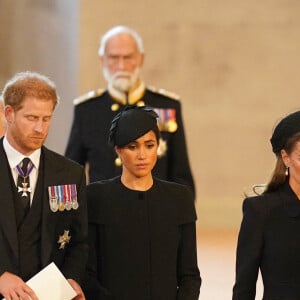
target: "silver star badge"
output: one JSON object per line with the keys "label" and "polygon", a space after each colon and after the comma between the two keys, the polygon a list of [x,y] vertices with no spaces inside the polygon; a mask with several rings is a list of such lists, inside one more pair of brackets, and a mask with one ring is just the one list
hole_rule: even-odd
{"label": "silver star badge", "polygon": [[59,236],[58,242],[56,242],[60,244],[59,250],[60,249],[64,249],[66,245],[67,244],[68,244],[71,238],[71,236],[69,234],[69,230],[64,230],[64,231],[63,235]]}
{"label": "silver star badge", "polygon": [[27,195],[28,197],[27,192],[31,193],[31,187],[27,187],[28,183],[22,183],[22,187],[18,187],[18,192],[22,192],[22,196],[21,194],[22,198],[23,196],[27,197]]}

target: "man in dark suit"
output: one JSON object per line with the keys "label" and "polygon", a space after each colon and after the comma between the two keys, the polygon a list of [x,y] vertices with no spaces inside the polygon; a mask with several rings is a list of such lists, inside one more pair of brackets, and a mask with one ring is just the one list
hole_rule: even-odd
{"label": "man in dark suit", "polygon": [[195,194],[194,182],[189,162],[180,103],[177,96],[164,90],[147,87],[140,77],[140,73],[144,60],[144,51],[142,39],[133,29],[123,26],[115,26],[102,36],[99,52],[103,67],[103,74],[108,83],[107,90],[100,89],[90,92],[74,100],[75,107],[73,123],[65,155],[71,159],[89,167],[89,178],[90,182],[113,177],[121,173],[121,163],[114,150],[108,146],[108,134],[111,121],[126,105],[152,106],[159,116],[159,126],[161,133],[160,146],[158,152],[158,161],[152,175],[164,179],[188,185]]}
{"label": "man in dark suit", "polygon": [[0,294],[7,299],[37,299],[36,294],[25,282],[50,263],[54,262],[77,293],[76,300],[85,300],[80,284],[83,277],[87,258],[87,213],[85,197],[85,180],[84,169],[78,164],[67,159],[43,146],[45,140],[47,136],[53,112],[58,100],[55,85],[46,77],[40,74],[31,72],[24,72],[17,74],[6,83],[2,94],[5,106],[4,112],[7,123],[7,130],[5,136],[0,139],[0,247]]}

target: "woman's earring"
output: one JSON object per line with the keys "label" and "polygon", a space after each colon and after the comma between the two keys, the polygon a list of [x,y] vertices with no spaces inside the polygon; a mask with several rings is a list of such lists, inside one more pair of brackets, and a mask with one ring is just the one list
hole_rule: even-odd
{"label": "woman's earring", "polygon": [[285,174],[287,177],[289,174],[289,167],[286,167]]}
{"label": "woman's earring", "polygon": [[120,157],[117,157],[115,160],[115,165],[119,167],[122,165],[122,161],[121,161]]}

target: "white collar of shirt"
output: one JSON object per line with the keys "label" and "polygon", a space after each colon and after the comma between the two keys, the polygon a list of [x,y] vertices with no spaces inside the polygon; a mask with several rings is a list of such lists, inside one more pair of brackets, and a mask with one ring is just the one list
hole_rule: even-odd
{"label": "white collar of shirt", "polygon": [[34,151],[31,155],[27,156],[25,156],[12,147],[9,143],[5,135],[3,142],[3,146],[7,156],[10,167],[12,169],[16,168],[17,165],[26,157],[30,158],[35,168],[38,169],[39,167],[40,159],[41,149],[38,149]]}
{"label": "white collar of shirt", "polygon": [[[35,191],[36,181],[37,183],[38,170],[40,162],[41,149],[38,149],[34,151],[31,155],[27,156],[25,156],[19,152],[14,148],[10,145],[6,137],[7,136],[4,136],[3,143],[3,147],[6,153],[9,165],[14,179],[15,183],[17,182],[18,173],[16,167],[23,159],[25,157],[29,157],[32,162],[34,166],[33,170],[30,174],[30,185],[33,191]],[[31,195],[31,199],[32,201],[33,194],[32,192]]]}

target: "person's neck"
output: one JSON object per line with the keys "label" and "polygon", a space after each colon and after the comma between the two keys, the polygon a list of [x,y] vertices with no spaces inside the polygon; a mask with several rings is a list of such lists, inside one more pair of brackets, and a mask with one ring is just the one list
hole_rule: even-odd
{"label": "person's neck", "polygon": [[129,189],[133,190],[142,191],[146,191],[150,189],[152,187],[153,183],[153,178],[151,174],[149,176],[143,177],[136,177],[128,176],[124,174],[122,174],[121,177],[121,181],[123,185]]}
{"label": "person's neck", "polygon": [[6,136],[5,135],[7,141],[11,148],[12,148],[16,151],[23,155],[28,157],[29,156],[35,151],[33,150],[29,150],[22,148],[24,147],[19,146],[17,142],[15,142],[15,140],[11,137],[9,133],[7,133]]}

